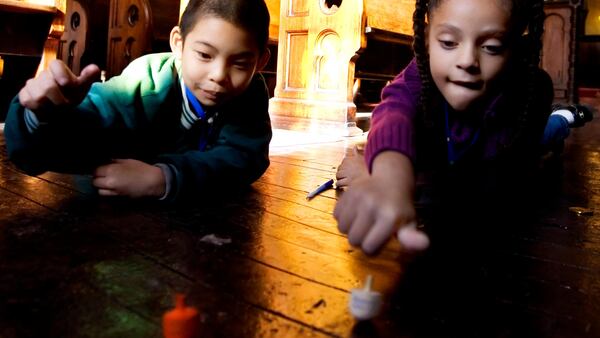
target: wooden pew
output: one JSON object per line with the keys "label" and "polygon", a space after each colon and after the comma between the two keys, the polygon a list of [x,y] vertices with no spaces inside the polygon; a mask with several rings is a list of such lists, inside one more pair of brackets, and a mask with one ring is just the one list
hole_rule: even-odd
{"label": "wooden pew", "polygon": [[62,32],[62,22],[65,10],[63,1],[49,1],[45,4],[33,3],[26,1],[4,0],[0,2],[0,62],[0,121],[4,120],[8,104],[18,92],[28,78],[34,76],[39,66],[44,67],[46,60],[52,59],[58,43],[58,38]]}
{"label": "wooden pew", "polygon": [[365,1],[365,8],[366,22],[364,31],[365,45],[357,52],[359,56],[356,61],[353,94],[353,99],[357,109],[356,123],[362,123],[360,113],[370,113],[380,100],[381,90],[390,81],[409,63],[413,56],[412,47],[412,15],[414,8],[414,0],[403,0],[391,2]]}
{"label": "wooden pew", "polygon": [[61,38],[57,54],[59,58],[65,62],[71,69],[74,73],[79,74],[80,70],[89,64],[95,63],[102,69],[106,69],[107,41],[109,4],[109,0],[68,0],[64,32]]}
{"label": "wooden pew", "polygon": [[[317,1],[299,0],[292,2],[282,2],[280,7],[277,82],[274,95],[270,102],[270,112],[275,126],[288,129],[313,130],[321,132],[349,135],[363,132],[354,126],[357,108],[354,102],[355,66],[373,41],[402,42],[404,46],[409,46],[414,0],[394,2],[379,0],[323,0]],[[387,77],[397,74],[396,60],[391,59],[385,73]],[[371,73],[368,63],[382,63],[376,60],[363,63],[363,75],[366,79]],[[407,49],[403,48],[397,54],[404,54]],[[387,58],[387,52],[377,58]]]}
{"label": "wooden pew", "polygon": [[111,0],[110,7],[108,38],[107,77],[119,74],[131,61],[140,56],[151,52],[168,51],[168,41],[171,28],[178,24],[179,6],[177,2],[150,0]]}
{"label": "wooden pew", "polygon": [[[178,24],[179,18],[188,2],[187,0],[175,2],[160,0],[111,0],[108,21],[108,38],[106,66],[107,77],[119,74],[131,61],[140,56],[152,52],[163,52],[170,51],[169,40],[171,29]],[[270,37],[271,47],[276,50],[276,45],[279,21],[278,16],[271,16]],[[279,0],[266,0],[270,12],[279,12]],[[274,69],[268,72],[274,77]],[[102,32],[102,26],[98,29]]]}

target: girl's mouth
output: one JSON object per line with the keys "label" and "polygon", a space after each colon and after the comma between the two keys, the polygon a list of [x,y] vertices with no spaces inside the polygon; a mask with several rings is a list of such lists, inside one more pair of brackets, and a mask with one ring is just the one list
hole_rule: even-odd
{"label": "girl's mouth", "polygon": [[472,90],[478,90],[482,89],[483,85],[483,81],[452,81],[450,82],[458,86],[459,86]]}

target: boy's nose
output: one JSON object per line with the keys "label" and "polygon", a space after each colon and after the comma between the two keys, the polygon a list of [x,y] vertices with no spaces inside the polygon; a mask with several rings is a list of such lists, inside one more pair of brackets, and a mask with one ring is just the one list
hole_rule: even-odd
{"label": "boy's nose", "polygon": [[225,64],[221,62],[215,62],[212,67],[211,69],[210,76],[210,80],[214,81],[215,82],[222,82],[226,79],[227,75],[227,68]]}

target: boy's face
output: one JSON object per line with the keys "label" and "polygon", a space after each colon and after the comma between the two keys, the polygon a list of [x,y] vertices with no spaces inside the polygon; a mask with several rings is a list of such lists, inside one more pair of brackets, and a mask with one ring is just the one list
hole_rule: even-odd
{"label": "boy's face", "polygon": [[249,33],[223,19],[212,16],[202,16],[183,41],[179,27],[175,27],[171,33],[171,47],[174,54],[181,60],[182,68],[182,76],[185,83],[204,106],[209,107],[218,106],[241,94],[248,86],[255,72],[262,69],[269,57],[268,53],[260,54],[259,49],[253,36]]}
{"label": "boy's face", "polygon": [[507,64],[509,54],[505,44],[508,32],[509,12],[496,0],[444,0],[438,7],[433,9],[428,28],[427,39],[431,72],[434,82],[450,106],[457,111],[465,111],[472,107],[473,103],[477,102],[484,98]]}

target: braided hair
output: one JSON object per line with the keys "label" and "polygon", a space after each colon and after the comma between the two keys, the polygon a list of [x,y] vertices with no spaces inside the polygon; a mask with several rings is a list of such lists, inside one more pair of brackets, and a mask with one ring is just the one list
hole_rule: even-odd
{"label": "braided hair", "polygon": [[[539,69],[540,55],[542,44],[543,27],[545,16],[543,8],[543,0],[505,0],[511,11],[510,28],[513,40],[523,42],[514,48],[519,48],[516,61],[524,64],[527,70],[527,96],[525,100],[523,109],[519,109],[518,125],[507,147],[521,140],[524,134],[530,119],[530,111],[535,100],[535,76]],[[422,89],[418,108],[420,113],[418,123],[429,129],[437,129],[443,121],[436,112],[435,98],[441,96],[433,81],[430,70],[426,31],[427,19],[444,0],[416,0],[415,9],[413,16],[413,28],[414,34],[413,49],[422,85]]]}

